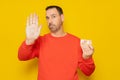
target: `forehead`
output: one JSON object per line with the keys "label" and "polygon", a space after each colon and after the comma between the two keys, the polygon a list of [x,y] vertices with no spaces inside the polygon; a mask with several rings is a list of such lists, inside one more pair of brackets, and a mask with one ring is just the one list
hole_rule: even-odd
{"label": "forehead", "polygon": [[50,8],[52,9],[48,9],[46,12],[46,15],[49,16],[49,15],[58,14],[58,12],[56,8]]}

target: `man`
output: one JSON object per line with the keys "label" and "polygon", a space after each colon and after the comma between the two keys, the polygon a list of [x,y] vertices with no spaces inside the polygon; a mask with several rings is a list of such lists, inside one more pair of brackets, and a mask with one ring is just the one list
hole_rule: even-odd
{"label": "man", "polygon": [[93,73],[93,72],[95,68],[94,62],[92,58],[93,53],[94,51],[90,40],[81,40],[77,37],[76,37],[69,33],[65,32],[64,33],[63,26],[64,17],[62,9],[58,6],[48,6],[46,9],[46,19],[48,24],[49,30],[50,28],[50,33],[46,34],[43,36],[39,36],[41,28],[41,26],[38,26],[38,16],[35,14],[31,14],[29,18],[28,16],[27,22],[26,33],[26,39],[21,45],[18,52],[18,56],[19,60],[24,60],[22,61],[28,60],[33,58],[38,57],[39,61],[38,72],[38,80],[78,80],[77,68],[79,68],[82,72],[88,76]]}

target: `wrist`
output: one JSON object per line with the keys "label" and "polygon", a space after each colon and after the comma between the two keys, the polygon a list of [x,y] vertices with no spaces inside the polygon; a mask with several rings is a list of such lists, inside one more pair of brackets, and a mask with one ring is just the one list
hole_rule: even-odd
{"label": "wrist", "polygon": [[83,59],[88,59],[92,57],[92,55],[86,55],[84,54],[82,55]]}
{"label": "wrist", "polygon": [[30,39],[26,39],[25,43],[27,44],[25,45],[30,45],[34,44],[35,40]]}

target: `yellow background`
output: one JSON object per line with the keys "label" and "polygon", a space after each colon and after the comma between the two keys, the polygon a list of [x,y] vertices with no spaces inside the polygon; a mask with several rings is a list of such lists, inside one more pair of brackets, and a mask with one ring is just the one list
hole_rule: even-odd
{"label": "yellow background", "polygon": [[19,61],[17,57],[18,53],[18,49],[20,45],[25,38],[25,32],[26,18],[32,13],[36,12],[39,16],[40,20],[39,23],[43,25],[42,32],[41,30],[41,35],[45,34],[45,33],[49,32],[48,28],[47,27],[45,16],[45,8],[47,5],[51,5],[53,4],[61,6],[63,9],[65,17],[64,25],[65,31],[66,31],[79,37],[80,38],[86,39],[90,39],[93,41],[93,45],[95,49],[95,52],[93,57],[95,62],[96,66],[95,72],[89,77],[87,77],[79,71],[78,70],[80,80],[120,80],[120,61],[119,63],[120,59],[119,60],[120,54],[120,24],[120,4],[119,0],[0,0],[0,80],[37,80],[37,69],[38,71],[37,59],[35,59],[27,61]]}

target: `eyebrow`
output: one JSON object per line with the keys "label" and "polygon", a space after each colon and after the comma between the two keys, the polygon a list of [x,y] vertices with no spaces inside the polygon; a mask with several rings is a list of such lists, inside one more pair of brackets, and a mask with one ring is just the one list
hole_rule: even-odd
{"label": "eyebrow", "polygon": [[50,17],[46,16],[46,19]]}
{"label": "eyebrow", "polygon": [[[49,16],[55,16],[57,14],[52,14]],[[50,18],[47,16],[46,14],[46,18]]]}
{"label": "eyebrow", "polygon": [[57,14],[52,14],[52,16],[55,15]]}
{"label": "eyebrow", "polygon": [[[50,16],[57,15],[55,14],[51,14]],[[47,18],[47,15],[46,16]]]}

